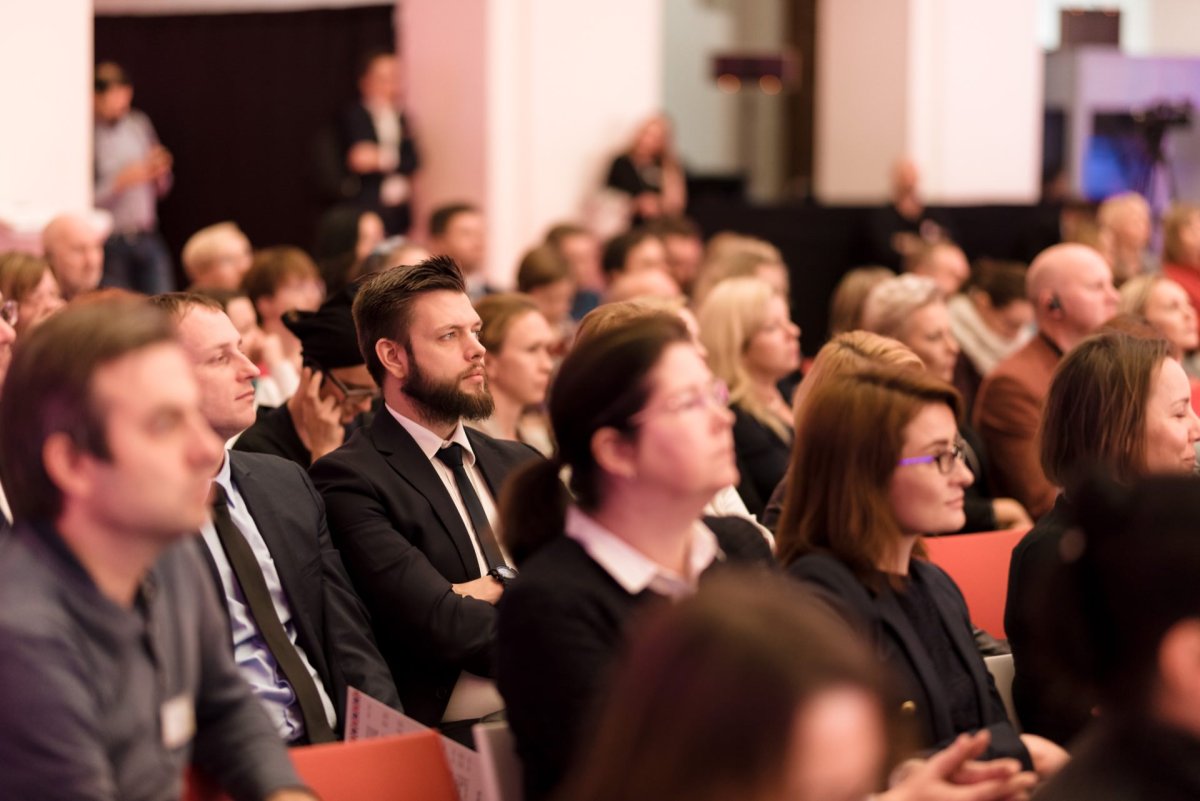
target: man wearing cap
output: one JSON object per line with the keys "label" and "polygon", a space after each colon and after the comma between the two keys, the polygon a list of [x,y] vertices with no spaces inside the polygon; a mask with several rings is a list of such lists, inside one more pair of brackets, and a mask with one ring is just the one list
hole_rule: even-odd
{"label": "man wearing cap", "polygon": [[299,388],[284,405],[274,409],[261,409],[257,421],[241,435],[233,446],[235,450],[270,454],[291,460],[307,469],[313,462],[341,446],[356,424],[368,422],[362,417],[370,412],[372,402],[379,397],[378,387],[366,367],[358,345],[351,312],[352,290],[347,289],[332,297],[317,312],[292,312],[284,316],[284,324],[301,342],[304,365]]}
{"label": "man wearing cap", "polygon": [[[292,744],[329,742],[342,727],[347,686],[352,686],[398,709],[400,705],[395,685],[374,641],[364,607],[354,593],[326,526],[324,506],[304,470],[289,461],[263,454],[226,452],[212,481],[213,519],[200,528],[213,579],[225,602],[236,663],[284,740]],[[203,296],[175,292],[152,300],[174,318],[184,350],[191,360],[200,389],[202,416],[225,442],[254,420],[254,390],[251,380],[259,371],[240,350],[238,332],[217,302]]]}
{"label": "man wearing cap", "polygon": [[104,247],[104,285],[132,289],[149,294],[169,291],[175,287],[173,268],[165,243],[158,232],[157,201],[171,189],[173,156],[160,144],[153,126],[146,114],[131,107],[133,91],[130,79],[122,67],[112,62],[103,62],[96,67],[94,105],[95,119],[94,142],[95,203],[112,214],[112,231]]}

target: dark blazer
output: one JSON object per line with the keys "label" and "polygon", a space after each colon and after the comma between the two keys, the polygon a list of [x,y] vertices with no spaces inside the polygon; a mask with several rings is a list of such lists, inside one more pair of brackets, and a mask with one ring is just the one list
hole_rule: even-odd
{"label": "dark blazer", "polygon": [[[393,674],[407,713],[429,726],[439,723],[460,672],[464,669],[481,676],[492,677],[496,611],[492,604],[455,594],[450,586],[482,577],[470,535],[445,485],[415,441],[387,410],[380,411],[370,427],[360,429],[341,448],[317,461],[309,472],[325,500],[331,533],[357,590],[372,613],[376,637]],[[467,434],[480,469],[494,498],[498,498],[505,479],[518,465],[541,456],[525,444],[496,440],[468,427]]]}
{"label": "dark blazer", "polygon": [[1105,721],[1094,723],[1081,743],[1072,750],[1072,760],[1037,792],[1038,801],[1127,801],[1131,799],[1152,799],[1156,801],[1194,801],[1200,797],[1200,742],[1194,734],[1164,724],[1145,721]]}
{"label": "dark blazer", "polygon": [[[592,730],[604,699],[609,669],[622,649],[629,621],[666,599],[648,590],[632,596],[573,540],[563,534],[546,543],[523,563],[521,573],[500,601],[497,653],[497,679],[524,768],[524,782],[527,799],[545,799],[563,779],[582,736]],[[760,531],[743,518],[707,517],[703,520],[716,535],[726,559],[709,567],[706,577],[727,565],[761,564],[774,568],[774,560]]]}
{"label": "dark blazer", "polygon": [[[323,503],[305,472],[292,462],[265,454],[230,452],[231,476],[269,550],[287,596],[297,633],[297,640],[318,674],[337,711],[340,727],[343,723],[347,686],[352,686],[393,707],[401,709],[395,684],[374,640],[366,610],[352,588],[339,555],[332,545],[326,522]],[[220,581],[207,548],[202,548],[211,568],[219,597],[223,597]]]}
{"label": "dark blazer", "polygon": [[270,454],[293,461],[306,470],[312,463],[311,453],[298,435],[289,407],[285,404],[275,408],[259,407],[256,417],[256,422],[241,434],[233,446],[233,450],[239,451]]}
{"label": "dark blazer", "polygon": [[[358,174],[348,172],[346,197],[364,207],[379,212],[389,235],[406,233],[411,225],[410,203],[407,201],[396,207],[386,208],[380,204],[380,190],[387,173],[377,172]],[[345,109],[340,121],[343,161],[350,147],[357,142],[378,142],[378,137],[371,114],[360,102]],[[401,135],[399,162],[394,172],[409,176],[419,168],[420,160],[412,130],[404,114],[399,112]]]}
{"label": "dark blazer", "polygon": [[[903,714],[912,718],[924,748],[939,749],[948,745],[959,732],[952,727],[948,700],[944,695],[942,683],[923,640],[923,632],[916,630],[892,591],[887,586],[877,592],[864,585],[843,562],[828,554],[816,552],[801,557],[786,568],[791,576],[817,587],[854,626],[864,633],[894,680],[895,700]],[[1032,767],[1029,755],[1007,717],[1003,703],[977,650],[965,601],[951,578],[937,566],[916,557],[910,561],[910,573],[931,588],[943,625],[973,678],[980,718],[993,737],[986,758],[1016,757],[1028,768]]]}
{"label": "dark blazer", "polygon": [[737,464],[741,476],[737,489],[749,511],[757,517],[761,517],[774,490],[787,472],[792,445],[791,438],[782,439],[771,429],[734,404],[731,408],[735,416],[733,431]]}

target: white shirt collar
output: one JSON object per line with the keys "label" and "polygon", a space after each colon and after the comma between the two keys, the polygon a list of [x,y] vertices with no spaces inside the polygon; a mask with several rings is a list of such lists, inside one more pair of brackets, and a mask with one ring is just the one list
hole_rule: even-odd
{"label": "white shirt collar", "polygon": [[456,425],[449,439],[444,440],[439,435],[411,419],[399,413],[389,405],[385,404],[385,408],[393,417],[413,438],[424,455],[431,461],[435,459],[438,451],[452,442],[458,444],[464,449],[463,462],[468,465],[475,465],[475,456],[461,419]]}
{"label": "white shirt collar", "polygon": [[661,566],[618,537],[575,506],[570,506],[567,513],[565,529],[566,535],[579,543],[589,555],[630,594],[637,594],[647,589],[676,600],[697,591],[699,576],[716,560],[723,557],[714,534],[699,520],[693,524],[688,544],[687,567],[688,574],[684,577]]}
{"label": "white shirt collar", "polygon": [[236,506],[235,497],[235,492],[232,483],[230,457],[228,449],[226,449],[221,467],[213,477],[213,481],[221,485],[225,491],[228,499],[231,506]]}

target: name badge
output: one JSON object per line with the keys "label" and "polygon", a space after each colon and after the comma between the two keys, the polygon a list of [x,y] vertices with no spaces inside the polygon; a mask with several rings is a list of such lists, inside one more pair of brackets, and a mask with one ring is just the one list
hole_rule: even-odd
{"label": "name badge", "polygon": [[189,694],[181,694],[164,702],[160,709],[160,719],[163,744],[170,751],[181,747],[191,740],[195,732],[195,721],[193,699]]}

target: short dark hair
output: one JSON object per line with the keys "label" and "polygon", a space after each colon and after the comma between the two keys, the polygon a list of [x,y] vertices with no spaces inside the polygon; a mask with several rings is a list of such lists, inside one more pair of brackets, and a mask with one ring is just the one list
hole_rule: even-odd
{"label": "short dark hair", "polygon": [[651,238],[659,238],[658,234],[645,227],[637,227],[614,237],[605,244],[602,259],[602,269],[607,278],[611,280],[615,274],[623,271],[630,252],[644,241]]}
{"label": "short dark hair", "polygon": [[96,94],[102,94],[116,86],[131,86],[131,80],[128,71],[115,62],[107,61],[97,64],[94,70],[94,89]]}
{"label": "short dark hair", "polygon": [[973,267],[968,289],[984,292],[990,298],[993,308],[1001,309],[1014,302],[1026,300],[1026,280],[1027,267],[1024,263],[983,258],[978,260]]}
{"label": "short dark hair", "polygon": [[121,299],[69,306],[28,333],[16,345],[7,380],[7,391],[0,395],[0,471],[15,521],[55,520],[62,511],[62,492],[46,471],[42,456],[45,443],[54,434],[66,433],[77,447],[102,459],[110,458],[104,409],[94,394],[93,380],[97,370],[133,352],[162,343],[175,342],[175,329],[166,313],[142,299]]}
{"label": "short dark hair", "polygon": [[593,236],[592,232],[583,226],[576,223],[566,222],[556,224],[549,229],[545,235],[544,242],[557,248],[561,247],[562,241],[570,237],[582,235]]}
{"label": "short dark hair", "polygon": [[225,308],[221,301],[208,295],[195,292],[182,291],[159,294],[148,298],[149,304],[165,313],[177,325],[187,313],[194,308],[201,308],[224,313]]}
{"label": "short dark hair", "polygon": [[702,236],[701,230],[697,222],[686,216],[663,216],[648,224],[648,228],[657,235],[663,238],[670,236],[696,238],[701,240]]}
{"label": "short dark hair", "polygon": [[479,213],[479,209],[475,205],[464,202],[455,202],[438,207],[431,213],[428,226],[430,237],[442,237],[448,229],[454,217],[466,213]]}
{"label": "short dark hair", "polygon": [[250,267],[241,279],[241,288],[256,306],[259,298],[274,296],[281,286],[290,280],[311,281],[321,281],[320,270],[309,254],[299,247],[283,245],[264,248],[256,252]]}
{"label": "short dark hair", "polygon": [[399,267],[369,276],[362,283],[353,302],[352,312],[359,345],[366,366],[377,384],[382,387],[386,371],[375,350],[375,344],[382,338],[407,344],[412,304],[418,295],[434,291],[467,292],[462,270],[454,260],[446,256],[435,256],[415,265]]}

